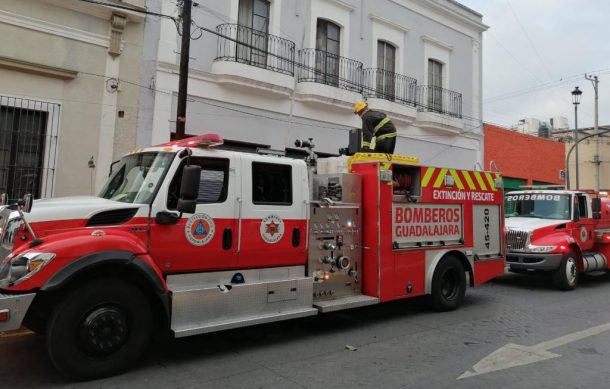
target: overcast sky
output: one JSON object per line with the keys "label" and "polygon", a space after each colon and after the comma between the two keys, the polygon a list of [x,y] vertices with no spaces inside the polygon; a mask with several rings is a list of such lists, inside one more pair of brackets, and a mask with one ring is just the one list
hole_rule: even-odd
{"label": "overcast sky", "polygon": [[574,111],[571,92],[578,85],[583,92],[581,104],[578,109],[578,127],[594,125],[594,92],[591,82],[584,79],[585,72],[599,77],[599,125],[610,125],[610,1],[606,0],[457,0],[466,6],[482,14],[484,23],[490,27],[483,35],[483,115],[485,121],[509,127],[516,124],[520,118],[534,117],[548,122],[550,117],[563,116],[568,118],[571,129],[574,125]]}

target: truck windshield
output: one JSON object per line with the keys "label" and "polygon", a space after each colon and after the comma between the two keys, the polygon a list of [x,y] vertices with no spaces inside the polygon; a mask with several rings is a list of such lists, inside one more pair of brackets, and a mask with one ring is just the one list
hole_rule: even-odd
{"label": "truck windshield", "polygon": [[509,194],[505,196],[505,218],[516,217],[524,217],[548,219],[566,220],[570,220],[570,195],[566,194],[540,194],[536,193],[526,194]]}
{"label": "truck windshield", "polygon": [[153,199],[155,193],[171,163],[175,154],[164,152],[146,152],[125,156],[113,167],[113,171],[107,183],[100,193],[99,197],[127,203],[149,204]]}

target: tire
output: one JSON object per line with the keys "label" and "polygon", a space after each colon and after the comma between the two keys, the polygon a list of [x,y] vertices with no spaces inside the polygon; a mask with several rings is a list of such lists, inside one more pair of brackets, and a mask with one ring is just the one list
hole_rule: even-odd
{"label": "tire", "polygon": [[466,279],[464,267],[460,261],[455,256],[449,255],[443,258],[439,263],[436,268],[433,275],[430,302],[432,309],[439,311],[449,311],[457,309],[461,304],[464,298],[466,287]]}
{"label": "tire", "polygon": [[577,286],[579,273],[578,274],[577,257],[573,251],[568,251],[570,252],[565,253],[562,259],[559,269],[553,272],[553,281],[556,287],[561,290],[573,290]]}
{"label": "tire", "polygon": [[139,288],[124,281],[108,279],[100,279],[84,285],[67,295],[58,305],[51,316],[46,333],[46,344],[49,357],[58,370],[70,379],[82,380],[105,377],[116,374],[125,370],[142,356],[150,342],[152,331],[152,314],[150,302]]}

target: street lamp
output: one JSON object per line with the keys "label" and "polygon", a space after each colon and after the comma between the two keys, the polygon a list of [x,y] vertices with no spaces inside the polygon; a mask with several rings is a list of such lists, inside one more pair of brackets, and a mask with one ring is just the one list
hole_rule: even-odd
{"label": "street lamp", "polygon": [[574,129],[575,151],[575,173],[576,189],[579,189],[579,168],[578,145],[578,131],[577,112],[578,106],[580,103],[582,92],[577,85],[574,90],[571,92],[572,96],[572,101],[574,105],[575,125]]}

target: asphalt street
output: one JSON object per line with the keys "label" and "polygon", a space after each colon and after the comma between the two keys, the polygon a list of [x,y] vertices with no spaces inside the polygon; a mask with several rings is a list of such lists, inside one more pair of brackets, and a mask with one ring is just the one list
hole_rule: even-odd
{"label": "asphalt street", "polygon": [[154,349],[128,373],[110,378],[82,383],[69,382],[56,372],[45,353],[44,338],[30,333],[0,336],[0,386],[4,388],[40,387],[113,388],[350,388],[358,387],[397,388],[576,388],[607,387],[610,380],[610,312],[608,306],[610,291],[610,275],[582,277],[578,290],[567,292],[556,291],[548,278],[526,275],[508,274],[480,287],[467,290],[465,302],[457,312],[438,313],[428,310],[423,299],[415,299],[302,319],[175,340],[163,349]]}

